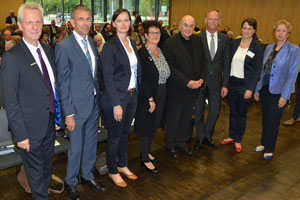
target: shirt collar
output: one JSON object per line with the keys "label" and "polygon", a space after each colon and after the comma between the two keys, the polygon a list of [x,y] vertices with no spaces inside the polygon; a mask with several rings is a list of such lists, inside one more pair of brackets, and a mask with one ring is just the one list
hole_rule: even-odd
{"label": "shirt collar", "polygon": [[214,35],[214,38],[216,38],[218,31],[215,31],[213,34],[206,30],[206,32],[207,36],[211,37],[211,35]]}
{"label": "shirt collar", "polygon": [[25,37],[22,38],[27,47],[31,50],[36,51],[37,48],[43,49],[42,48],[40,43],[38,40],[38,46],[37,47],[29,43],[23,38]]}
{"label": "shirt collar", "polygon": [[84,39],[88,41],[88,36],[87,34],[85,38],[84,38],[77,33],[75,29],[73,32],[73,33],[75,37],[77,40],[81,40]]}

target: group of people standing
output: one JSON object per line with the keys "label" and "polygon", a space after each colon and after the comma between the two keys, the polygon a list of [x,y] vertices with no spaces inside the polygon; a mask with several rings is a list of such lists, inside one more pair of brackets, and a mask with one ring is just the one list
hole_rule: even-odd
{"label": "group of people standing", "polygon": [[[251,17],[243,20],[241,26],[242,38],[230,42],[227,36],[217,31],[221,18],[220,13],[215,10],[207,12],[205,17],[206,31],[194,36],[195,20],[190,14],[181,18],[179,34],[166,40],[160,49],[158,45],[161,34],[160,24],[154,20],[143,23],[145,32],[146,44],[137,51],[135,42],[127,37],[132,24],[130,13],[125,9],[119,9],[114,12],[111,22],[112,37],[104,44],[100,57],[98,54],[96,42],[88,36],[92,21],[90,9],[83,5],[76,6],[72,9],[70,22],[74,28],[73,34],[56,44],[54,53],[48,45],[38,42],[42,31],[42,21],[43,11],[40,5],[35,3],[25,3],[20,8],[18,14],[18,24],[23,33],[23,41],[4,54],[1,66],[1,80],[9,123],[16,142],[20,149],[26,173],[34,199],[48,199],[48,189],[52,167],[55,130],[63,126],[58,118],[61,109],[64,123],[69,132],[70,146],[68,154],[67,174],[65,180],[66,190],[70,199],[80,199],[77,189],[79,171],[81,170],[80,182],[93,190],[106,191],[106,187],[95,181],[92,172],[96,161],[97,143],[97,133],[99,126],[99,107],[100,95],[98,75],[99,65],[102,65],[103,94],[101,98],[108,135],[106,147],[107,164],[110,178],[116,186],[126,188],[127,184],[121,175],[132,180],[139,179],[128,167],[127,149],[130,127],[135,116],[135,132],[139,134],[141,157],[141,166],[153,173],[158,173],[155,163],[159,161],[151,152],[151,144],[156,130],[160,124],[163,112],[166,106],[166,149],[169,157],[178,158],[178,151],[187,155],[192,155],[192,151],[187,147],[188,131],[194,107],[196,107],[195,117],[197,132],[196,151],[203,145],[216,146],[212,138],[221,105],[221,99],[228,95],[230,110],[230,124],[229,137],[221,141],[223,145],[233,143],[237,152],[242,152],[242,140],[246,127],[247,110],[253,94],[256,100],[261,99],[263,125],[261,145],[255,147],[254,151],[265,151],[264,158],[268,159],[273,156],[281,114],[293,91],[299,65],[300,53],[299,48],[287,41],[292,26],[285,20],[278,21],[273,28],[277,43],[268,46],[264,54],[262,45],[252,38],[257,29],[257,21]],[[206,121],[204,115],[206,98],[208,98],[209,114]]]}

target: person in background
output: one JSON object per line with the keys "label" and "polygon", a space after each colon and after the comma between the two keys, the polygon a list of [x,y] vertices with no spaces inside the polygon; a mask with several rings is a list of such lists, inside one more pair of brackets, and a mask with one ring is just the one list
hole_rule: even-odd
{"label": "person in background", "polygon": [[167,92],[167,80],[170,75],[170,70],[167,62],[161,50],[158,46],[160,38],[160,33],[161,25],[156,21],[144,21],[145,36],[148,42],[138,52],[141,61],[142,75],[142,87],[139,92],[137,109],[135,117],[135,125],[134,123],[135,132],[139,134],[139,138],[141,153],[141,166],[153,173],[157,173],[158,171],[154,164],[158,161],[151,153],[151,146],[153,138],[157,128],[159,127],[162,115],[164,109]]}
{"label": "person in background", "polygon": [[105,23],[107,24],[104,24],[103,29],[102,27],[101,33],[105,40],[106,41],[108,41],[110,39],[111,35],[111,25],[109,23]]}
{"label": "person in background", "polygon": [[15,12],[16,11],[12,10],[11,9],[10,14],[6,19],[6,24],[17,24],[17,17],[15,16]]}
{"label": "person in background", "polygon": [[276,43],[267,46],[264,55],[263,69],[260,76],[260,79],[256,87],[254,98],[258,101],[260,99],[261,103],[262,117],[262,129],[261,144],[253,149],[256,152],[264,151],[264,159],[268,159],[272,158],[274,152],[279,129],[281,115],[291,95],[295,89],[295,83],[300,62],[300,51],[299,47],[289,42],[288,39],[292,30],[292,26],[287,20],[279,20],[273,27]]}
{"label": "person in background", "polygon": [[50,41],[49,40],[49,34],[46,32],[42,32],[40,39],[40,42],[42,42],[46,44],[51,45]]}
{"label": "person in background", "polygon": [[253,38],[254,34],[257,29],[257,21],[252,18],[247,18],[243,20],[241,26],[242,38],[233,40],[231,45],[230,52],[230,56],[231,66],[229,82],[229,90],[228,99],[230,110],[230,118],[229,137],[221,141],[221,144],[225,145],[228,144],[235,143],[235,150],[239,153],[243,151],[241,143],[246,129],[246,125],[248,108],[250,104],[251,100],[253,94],[261,72],[263,57],[263,49],[261,44]]}
{"label": "person in background", "polygon": [[99,56],[103,48],[103,46],[105,43],[105,41],[101,34],[98,35],[98,34],[94,36],[94,40],[95,40],[97,44],[98,54]]}
{"label": "person in background", "polygon": [[119,9],[114,12],[111,22],[113,35],[105,44],[102,51],[101,56],[104,84],[103,99],[103,104],[105,120],[108,130],[108,137],[106,147],[106,152],[107,164],[109,172],[109,176],[117,187],[126,187],[127,183],[123,179],[120,174],[125,175],[128,179],[135,180],[138,178],[128,167],[127,148],[128,150],[128,138],[132,121],[136,112],[137,100],[137,89],[141,87],[141,71],[140,62],[137,53],[135,41],[128,39],[128,32],[130,31],[131,23],[131,19],[129,11],[125,9]]}
{"label": "person in background", "polygon": [[134,31],[134,32],[138,32],[138,28],[140,23],[142,23],[142,21],[141,17],[138,13],[137,11],[133,11],[133,13],[132,13],[135,18],[133,25]]}

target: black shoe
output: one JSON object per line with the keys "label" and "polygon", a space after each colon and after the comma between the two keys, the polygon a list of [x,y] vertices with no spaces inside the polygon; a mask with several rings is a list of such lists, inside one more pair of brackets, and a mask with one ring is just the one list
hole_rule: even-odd
{"label": "black shoe", "polygon": [[187,148],[189,147],[183,146],[179,146],[181,147],[176,147],[177,150],[186,155],[192,155],[192,151]]}
{"label": "black shoe", "polygon": [[195,144],[194,147],[195,150],[199,150],[202,146],[203,144],[203,139],[200,140],[198,139]]}
{"label": "black shoe", "polygon": [[210,146],[216,148],[216,144],[210,139],[205,138],[203,142],[204,142],[205,145]]}
{"label": "black shoe", "polygon": [[103,185],[99,184],[96,182],[94,181],[96,180],[85,180],[85,179],[81,177],[81,184],[88,186],[89,188],[95,190],[99,191],[104,192],[106,191],[106,187]]}
{"label": "black shoe", "polygon": [[160,161],[156,158],[152,159],[149,158],[152,163],[155,164],[159,162]]}
{"label": "black shoe", "polygon": [[170,157],[174,159],[178,158],[178,156],[175,150],[176,149],[167,149],[167,152]]}
{"label": "black shoe", "polygon": [[154,169],[150,169],[146,166],[144,162],[141,161],[141,167],[145,168],[147,171],[154,173],[158,173],[158,169],[154,166],[155,168]]}
{"label": "black shoe", "polygon": [[65,190],[67,193],[68,197],[72,200],[80,200],[80,196],[76,188],[76,186],[70,185],[68,185],[65,181]]}

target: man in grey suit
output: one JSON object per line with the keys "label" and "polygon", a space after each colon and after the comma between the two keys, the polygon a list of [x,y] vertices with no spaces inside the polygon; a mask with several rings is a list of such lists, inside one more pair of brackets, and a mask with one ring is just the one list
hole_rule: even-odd
{"label": "man in grey suit", "polygon": [[78,199],[80,196],[76,188],[78,181],[78,176],[81,166],[81,184],[84,184],[94,190],[105,191],[105,187],[95,182],[92,171],[93,171],[96,159],[97,147],[97,134],[99,126],[99,110],[98,103],[100,94],[97,76],[97,49],[96,42],[88,35],[91,25],[91,14],[89,8],[83,5],[77,5],[72,9],[70,22],[74,28],[73,33],[68,37],[56,45],[55,50],[55,59],[57,67],[59,89],[61,96],[61,103],[63,112],[65,116],[65,124],[70,132],[69,135],[71,145],[68,152],[68,157],[67,174],[65,179],[68,196],[72,199]]}
{"label": "man in grey suit", "polygon": [[[229,44],[229,40],[228,36],[224,34],[217,31],[221,18],[221,16],[219,12],[215,10],[207,12],[205,19],[206,31],[200,34],[203,43],[205,54],[205,62],[207,67],[207,71],[206,80],[203,87],[200,89],[200,93],[198,98],[196,102],[195,125],[196,127],[198,140],[196,141],[195,148],[197,150],[204,144],[215,147],[215,143],[212,141],[212,137],[217,119],[219,115],[221,103],[221,99],[227,95],[228,91],[228,84],[230,69]],[[206,97],[208,98],[209,112],[206,122],[204,121],[205,104]]]}
{"label": "man in grey suit", "polygon": [[52,49],[50,46],[39,42],[39,38],[42,32],[43,20],[43,8],[37,3],[28,2],[20,6],[18,13],[18,25],[23,33],[23,37],[19,44],[18,44],[4,54],[1,66],[1,80],[4,97],[4,102],[9,124],[18,147],[20,147],[20,151],[33,199],[43,200],[49,199],[48,194],[48,189],[52,172],[52,163],[54,150],[55,132],[55,128],[60,129],[55,123],[55,114],[59,113],[59,109],[56,108],[57,93],[55,89],[56,78],[55,74],[54,57]]}

